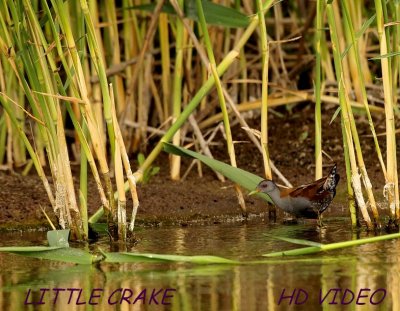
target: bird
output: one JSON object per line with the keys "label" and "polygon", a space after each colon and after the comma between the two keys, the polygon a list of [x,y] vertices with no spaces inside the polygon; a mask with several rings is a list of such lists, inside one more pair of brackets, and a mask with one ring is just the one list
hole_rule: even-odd
{"label": "bird", "polygon": [[311,183],[299,186],[294,188],[280,189],[274,181],[267,179],[263,180],[257,185],[256,189],[250,192],[249,196],[260,192],[268,195],[276,206],[286,212],[298,218],[317,219],[319,220],[319,224],[322,225],[321,219],[321,215],[327,208],[335,196],[336,194],[336,187],[341,177],[337,173],[337,167],[335,163],[328,175]]}

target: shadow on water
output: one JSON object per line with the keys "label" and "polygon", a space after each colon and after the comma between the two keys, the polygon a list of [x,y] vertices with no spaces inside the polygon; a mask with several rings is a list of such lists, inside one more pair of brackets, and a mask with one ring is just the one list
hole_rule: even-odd
{"label": "shadow on water", "polygon": [[[227,266],[223,265],[158,264],[109,264],[103,263],[91,266],[67,264],[27,258],[11,254],[0,254],[0,310],[240,310],[359,310],[400,310],[400,264],[399,257],[400,241],[392,240],[302,257],[311,261],[294,261],[290,258],[281,258],[273,263],[268,264]],[[326,228],[318,230],[312,222],[289,226],[280,224],[266,225],[261,222],[236,223],[208,226],[150,228],[138,231],[139,243],[129,250],[135,252],[192,255],[214,255],[244,261],[265,259],[260,254],[300,247],[265,236],[267,234],[307,240],[323,243],[329,243],[357,238],[350,230],[348,220],[334,219],[326,224]],[[46,245],[45,233],[8,233],[2,235],[1,246],[16,245]],[[103,239],[91,247],[94,252],[99,248],[107,251],[109,247],[107,240]],[[361,233],[361,238],[366,237],[367,233]]]}

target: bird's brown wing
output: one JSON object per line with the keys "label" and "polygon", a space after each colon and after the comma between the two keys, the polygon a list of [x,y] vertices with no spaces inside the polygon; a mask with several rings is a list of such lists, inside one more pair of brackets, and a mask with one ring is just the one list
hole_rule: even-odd
{"label": "bird's brown wing", "polygon": [[282,189],[281,192],[281,197],[289,196],[293,198],[298,197],[304,197],[308,198],[312,200],[320,195],[327,177],[324,177],[312,183],[304,185],[294,188]]}

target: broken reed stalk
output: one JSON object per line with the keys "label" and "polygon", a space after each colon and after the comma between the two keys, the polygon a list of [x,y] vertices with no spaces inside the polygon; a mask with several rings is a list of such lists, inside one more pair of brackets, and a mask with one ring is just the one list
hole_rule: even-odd
{"label": "broken reed stalk", "polygon": [[268,147],[268,90],[269,50],[265,20],[264,16],[265,12],[264,12],[261,0],[256,0],[257,8],[257,12],[260,30],[260,35],[262,55],[262,93],[261,116],[261,140],[262,152],[264,168],[265,177],[268,179],[272,179],[272,173],[271,171]]}
{"label": "broken reed stalk", "polygon": [[[110,86],[110,91],[112,102],[112,113],[115,132],[116,142],[116,146],[119,150],[119,154],[128,180],[129,189],[131,193],[132,201],[133,203],[132,214],[129,226],[129,230],[133,232],[137,211],[138,211],[139,203],[136,187],[136,178],[133,174],[131,168],[129,159],[123,139],[122,133],[118,123],[117,116],[115,111],[114,98],[112,86]],[[126,238],[126,211],[123,210],[123,205],[118,213],[121,220],[122,228],[119,227],[119,231],[122,231],[123,236]],[[123,182],[121,183],[122,178],[119,177],[118,187],[119,187],[118,191],[125,191],[125,187]],[[140,173],[138,178],[142,178],[142,173]],[[123,200],[122,194],[119,197]]]}
{"label": "broken reed stalk", "polygon": [[391,80],[391,69],[389,65],[389,58],[384,56],[391,52],[387,49],[390,47],[388,36],[384,26],[386,22],[384,15],[384,9],[386,9],[386,2],[383,0],[375,0],[376,18],[378,35],[380,47],[381,61],[382,78],[383,82],[384,98],[386,122],[386,151],[387,155],[386,170],[387,168],[386,184],[384,187],[384,193],[389,205],[390,215],[392,220],[396,219],[400,219],[399,206],[399,200],[398,179],[397,168],[396,145],[394,114],[394,107]]}
{"label": "broken reed stalk", "polygon": [[358,170],[356,158],[356,149],[359,161],[360,157],[359,143],[354,146],[354,136],[358,139],[356,130],[355,129],[354,119],[352,116],[351,108],[344,83],[342,65],[342,60],[339,48],[340,47],[332,4],[328,2],[326,7],[329,26],[331,35],[332,47],[337,82],[339,86],[339,95],[341,111],[341,115],[343,122],[342,130],[345,136],[344,143],[347,147],[343,148],[348,151],[349,159],[351,170],[351,180],[357,205],[360,209],[369,230],[373,228],[362,193],[360,177]]}

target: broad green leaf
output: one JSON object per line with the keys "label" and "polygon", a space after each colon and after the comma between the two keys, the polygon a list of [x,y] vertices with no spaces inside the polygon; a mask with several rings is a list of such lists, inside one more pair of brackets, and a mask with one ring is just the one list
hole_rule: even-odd
{"label": "broad green leaf", "polygon": [[108,226],[107,223],[89,223],[90,228],[94,231],[94,232],[103,234],[107,234],[108,230]]}
{"label": "broad green leaf", "polygon": [[285,259],[277,259],[242,261],[230,260],[225,258],[213,256],[191,256],[173,255],[151,254],[129,253],[102,253],[105,257],[105,262],[110,263],[164,263],[169,262],[190,263],[202,265],[211,264],[234,265],[248,265],[271,264],[280,264],[303,263],[317,263],[329,261],[335,262],[338,261],[343,261],[343,258],[349,258],[344,256],[307,258]]}
{"label": "broad green leaf", "polygon": [[102,253],[105,257],[105,262],[116,262],[120,263],[127,262],[181,262],[197,264],[239,264],[239,261],[232,260],[221,257],[204,255],[196,256],[173,255],[163,254],[136,253],[135,253]]}
{"label": "broad green leaf", "polygon": [[[226,27],[237,28],[246,27],[249,23],[249,18],[245,15],[235,9],[217,4],[207,0],[203,0],[202,3],[205,16],[207,24],[216,25]],[[185,1],[184,10],[185,17],[197,21],[198,17],[195,1],[191,0]],[[148,4],[129,7],[126,9],[142,10],[150,12],[153,12],[157,4],[153,3],[152,4]],[[171,4],[167,3],[162,6],[162,12],[169,14],[176,14],[174,9]]]}
{"label": "broad green leaf", "polygon": [[[213,159],[190,150],[173,145],[169,143],[164,143],[164,150],[169,153],[175,154],[181,156],[185,156],[194,158],[199,160],[212,169],[220,173],[232,181],[238,184],[244,188],[250,191],[254,190],[258,184],[263,178],[241,169],[232,166],[217,160]],[[270,198],[266,194],[259,193],[256,195],[268,201],[271,202]]]}
{"label": "broad green leaf", "polygon": [[69,247],[69,243],[68,242],[70,230],[68,229],[64,230],[51,230],[47,232],[47,239],[49,243],[50,246],[59,247]]}
{"label": "broad green leaf", "polygon": [[95,256],[83,250],[74,248],[69,248],[38,246],[29,246],[27,247],[0,247],[0,252],[9,252],[28,257],[31,257],[39,259],[44,259],[65,262],[80,264],[91,264],[96,261],[98,261],[98,257]]}

